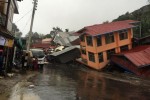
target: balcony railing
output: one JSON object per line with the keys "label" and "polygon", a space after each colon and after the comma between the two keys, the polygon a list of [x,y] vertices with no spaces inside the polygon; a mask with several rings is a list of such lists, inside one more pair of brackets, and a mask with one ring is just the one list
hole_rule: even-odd
{"label": "balcony railing", "polygon": [[0,12],[0,26],[1,26],[5,27],[6,17],[6,15]]}

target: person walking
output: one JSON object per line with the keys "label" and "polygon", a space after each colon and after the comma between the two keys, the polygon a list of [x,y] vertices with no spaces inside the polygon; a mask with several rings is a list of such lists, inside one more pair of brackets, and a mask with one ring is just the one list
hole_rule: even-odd
{"label": "person walking", "polygon": [[34,70],[38,70],[38,66],[39,68],[38,63],[38,58],[36,57],[34,57],[32,62],[33,64],[33,66]]}

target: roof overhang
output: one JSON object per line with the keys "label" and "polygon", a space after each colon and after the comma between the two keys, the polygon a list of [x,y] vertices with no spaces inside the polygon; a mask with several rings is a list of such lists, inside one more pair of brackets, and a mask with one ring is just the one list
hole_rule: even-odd
{"label": "roof overhang", "polygon": [[1,28],[0,29],[0,35],[4,36],[5,37],[10,39],[14,39],[14,37],[8,30]]}
{"label": "roof overhang", "polygon": [[121,29],[108,32],[104,33],[97,34],[95,35],[90,35],[93,36],[97,36],[107,34],[119,31],[127,29],[134,28],[138,26],[134,26],[130,27]]}
{"label": "roof overhang", "polygon": [[134,21],[130,20],[132,21],[128,22],[128,24],[132,24],[128,27],[116,30],[109,31],[104,33],[92,34],[87,32],[83,32],[87,30],[87,28],[85,27],[76,32],[75,34],[78,34],[79,36],[85,34],[87,34],[93,36],[97,36],[106,34],[115,32],[123,30],[133,28],[141,26],[139,25],[133,25],[141,22],[139,21]]}

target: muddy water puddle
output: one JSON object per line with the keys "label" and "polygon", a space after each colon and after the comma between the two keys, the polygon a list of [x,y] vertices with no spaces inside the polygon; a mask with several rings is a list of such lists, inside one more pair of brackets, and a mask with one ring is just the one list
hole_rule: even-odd
{"label": "muddy water puddle", "polygon": [[[63,65],[59,66],[48,65],[44,67],[44,69],[40,73],[28,81],[24,81],[20,82],[14,87],[11,95],[9,100],[149,100],[150,91],[150,87],[149,85],[143,86],[139,83],[143,83],[138,79],[134,79],[134,81],[130,80],[120,79],[112,77],[108,75],[102,74],[101,73],[82,68],[81,69],[77,68],[74,68]],[[132,83],[135,82],[136,84]]]}
{"label": "muddy water puddle", "polygon": [[39,96],[35,93],[34,93],[33,89],[34,87],[31,88],[29,87],[31,83],[29,82],[23,81],[18,83],[17,83],[12,90],[12,93],[9,100],[41,100]]}

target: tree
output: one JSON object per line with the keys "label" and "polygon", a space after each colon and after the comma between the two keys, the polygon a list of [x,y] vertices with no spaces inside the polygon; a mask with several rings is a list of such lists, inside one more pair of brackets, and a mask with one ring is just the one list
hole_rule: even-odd
{"label": "tree", "polygon": [[22,32],[20,32],[20,31],[14,22],[12,25],[12,32],[14,36],[20,38],[22,36]]}
{"label": "tree", "polygon": [[20,31],[14,22],[12,25],[12,30],[13,32],[17,32]]}
{"label": "tree", "polygon": [[62,32],[64,31],[60,28],[58,27],[54,27],[53,26],[52,31],[50,31],[51,38],[52,37],[56,37],[54,36],[58,33],[56,32]]}
{"label": "tree", "polygon": [[32,36],[32,39],[39,39],[39,34],[36,32],[34,32]]}
{"label": "tree", "polygon": [[47,34],[43,37],[46,38],[52,38],[51,35],[52,34]]}
{"label": "tree", "polygon": [[[31,44],[40,42],[42,40],[44,36],[44,35],[37,32],[33,32],[32,35],[31,40]],[[27,40],[29,36],[29,33],[27,33],[25,37]]]}
{"label": "tree", "polygon": [[[32,35],[31,39],[36,39],[40,38],[39,33],[35,32],[32,32]],[[30,37],[29,36],[29,32],[28,32],[25,37],[26,38]]]}
{"label": "tree", "polygon": [[22,32],[16,32],[15,34],[17,34],[14,36],[20,38],[22,36]]}
{"label": "tree", "polygon": [[41,33],[39,33],[39,38],[43,39],[45,35]]}
{"label": "tree", "polygon": [[[150,6],[150,5],[147,5],[131,13],[128,13],[128,12],[125,14],[118,17],[117,19],[113,20],[114,21],[129,20],[129,19],[132,20],[137,20],[141,22],[141,36],[144,37],[150,35],[150,8],[149,10]],[[135,32],[134,30],[134,36],[136,37],[140,37],[140,27],[134,28]],[[148,0],[149,1],[150,3],[150,0]]]}
{"label": "tree", "polygon": [[109,21],[104,21],[103,24],[109,23]]}

